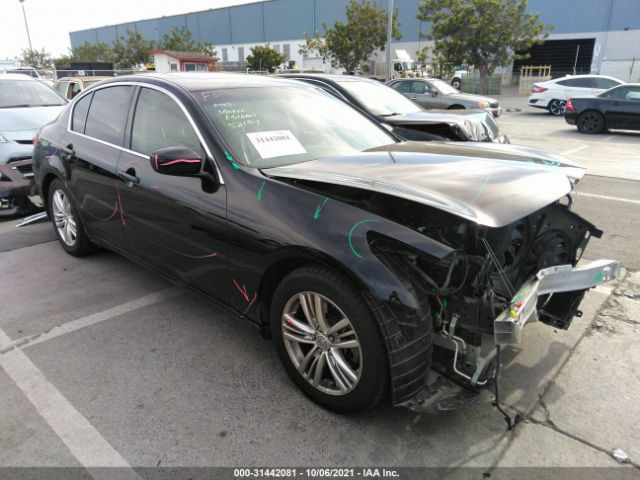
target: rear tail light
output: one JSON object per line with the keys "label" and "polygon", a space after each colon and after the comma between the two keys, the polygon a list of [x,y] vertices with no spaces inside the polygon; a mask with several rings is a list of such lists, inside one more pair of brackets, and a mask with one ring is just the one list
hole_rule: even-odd
{"label": "rear tail light", "polygon": [[532,90],[532,93],[541,93],[546,91],[549,89],[542,87],[538,86],[534,86]]}
{"label": "rear tail light", "polygon": [[574,106],[572,102],[572,99],[568,99],[565,105],[565,111],[574,111]]}

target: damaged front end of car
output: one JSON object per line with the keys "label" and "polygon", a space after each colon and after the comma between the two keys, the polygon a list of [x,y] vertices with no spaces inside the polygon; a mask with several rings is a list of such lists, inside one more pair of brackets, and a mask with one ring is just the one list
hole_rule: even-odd
{"label": "damaged front end of car", "polygon": [[[579,262],[590,239],[604,233],[572,211],[571,191],[585,171],[569,161],[536,160],[524,154],[503,152],[500,159],[479,158],[482,152],[463,146],[435,146],[427,156],[403,151],[415,148],[410,144],[369,153],[361,158],[328,160],[269,170],[270,175],[296,180],[298,185],[359,208],[419,233],[429,242],[436,242],[447,250],[445,255],[430,254],[428,249],[415,248],[400,239],[371,230],[368,236],[369,248],[377,260],[407,285],[418,299],[428,299],[433,324],[431,373],[423,391],[409,398],[395,399],[397,404],[425,412],[453,409],[477,400],[479,391],[494,387],[496,404],[500,407],[498,376],[501,346],[521,343],[526,324],[538,321],[558,329],[568,329],[574,317],[581,315],[580,304],[587,290],[618,277],[619,265],[615,260],[601,260],[585,265]],[[463,387],[456,395],[447,392],[445,376]]]}

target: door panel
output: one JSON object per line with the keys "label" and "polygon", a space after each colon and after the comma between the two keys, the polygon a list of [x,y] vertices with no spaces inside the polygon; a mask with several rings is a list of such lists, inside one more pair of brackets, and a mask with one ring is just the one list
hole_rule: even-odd
{"label": "door panel", "polygon": [[[159,174],[153,170],[148,154],[161,148],[180,146],[190,148],[205,158],[206,154],[187,118],[174,100],[164,93],[141,87],[133,119],[130,148],[138,153],[123,152],[118,165],[118,170],[138,178],[138,184],[120,181],[120,195],[124,219],[124,235],[127,246],[135,255],[156,267],[193,285],[209,295],[226,302],[229,290],[228,279],[225,274],[227,270],[227,250],[224,243],[226,228],[226,191],[224,185],[219,185],[210,178],[186,177]],[[204,170],[214,171],[207,165]]]}
{"label": "door panel", "polygon": [[122,240],[122,213],[119,201],[119,182],[116,176],[116,169],[121,151],[130,99],[133,89],[129,86],[115,86],[97,90],[81,99],[76,103],[72,112],[71,131],[63,139],[63,146],[75,152],[68,157],[69,174],[69,187],[76,205],[87,229],[91,233],[115,244],[120,244]]}

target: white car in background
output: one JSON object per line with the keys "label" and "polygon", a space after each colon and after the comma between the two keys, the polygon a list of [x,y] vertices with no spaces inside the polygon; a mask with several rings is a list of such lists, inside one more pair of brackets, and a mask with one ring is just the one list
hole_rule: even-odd
{"label": "white car in background", "polygon": [[624,82],[615,78],[601,75],[578,75],[574,76],[568,76],[544,82],[534,83],[532,93],[529,97],[528,102],[528,106],[547,109],[553,115],[560,116],[564,114],[566,101],[570,98],[580,96],[584,96],[597,95],[609,89],[623,84]]}

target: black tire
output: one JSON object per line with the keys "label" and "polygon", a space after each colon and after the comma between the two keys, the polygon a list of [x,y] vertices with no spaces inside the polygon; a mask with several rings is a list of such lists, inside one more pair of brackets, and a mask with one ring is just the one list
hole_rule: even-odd
{"label": "black tire", "polygon": [[[320,266],[306,266],[294,271],[285,277],[278,286],[272,299],[270,316],[272,336],[280,359],[287,372],[297,386],[313,401],[326,408],[339,413],[348,414],[361,412],[373,408],[389,393],[389,370],[386,346],[374,316],[362,298],[359,290],[350,282],[336,272]],[[324,393],[310,383],[295,366],[287,350],[283,336],[282,318],[286,304],[300,292],[313,292],[325,297],[342,311],[350,322],[359,342],[361,355],[360,378],[350,392],[339,395]],[[322,382],[331,382],[331,372],[327,373],[329,379]]]}
{"label": "black tire", "polygon": [[465,109],[465,107],[461,105],[453,105],[446,108],[449,110],[460,110]]}
{"label": "black tire", "polygon": [[555,99],[548,103],[547,108],[549,112],[550,113],[555,116],[563,116],[565,111],[566,101],[562,100]]}
{"label": "black tire", "polygon": [[[82,257],[90,254],[96,251],[97,247],[91,242],[84,229],[81,218],[78,214],[78,210],[68,189],[60,179],[54,179],[50,185],[48,195],[48,212],[53,225],[56,236],[62,248],[70,255],[78,257]],[[72,217],[75,222],[75,241],[70,245],[64,240],[56,224],[56,220],[54,212],[55,208],[53,203],[55,193],[60,190],[70,203],[70,209]]]}
{"label": "black tire", "polygon": [[454,77],[451,82],[451,85],[455,88],[459,90],[460,90],[461,86],[461,79],[456,77]]}
{"label": "black tire", "polygon": [[579,132],[583,133],[592,134],[597,134],[603,132],[605,129],[605,120],[602,114],[598,112],[593,110],[589,110],[582,113],[577,117],[576,124]]}

